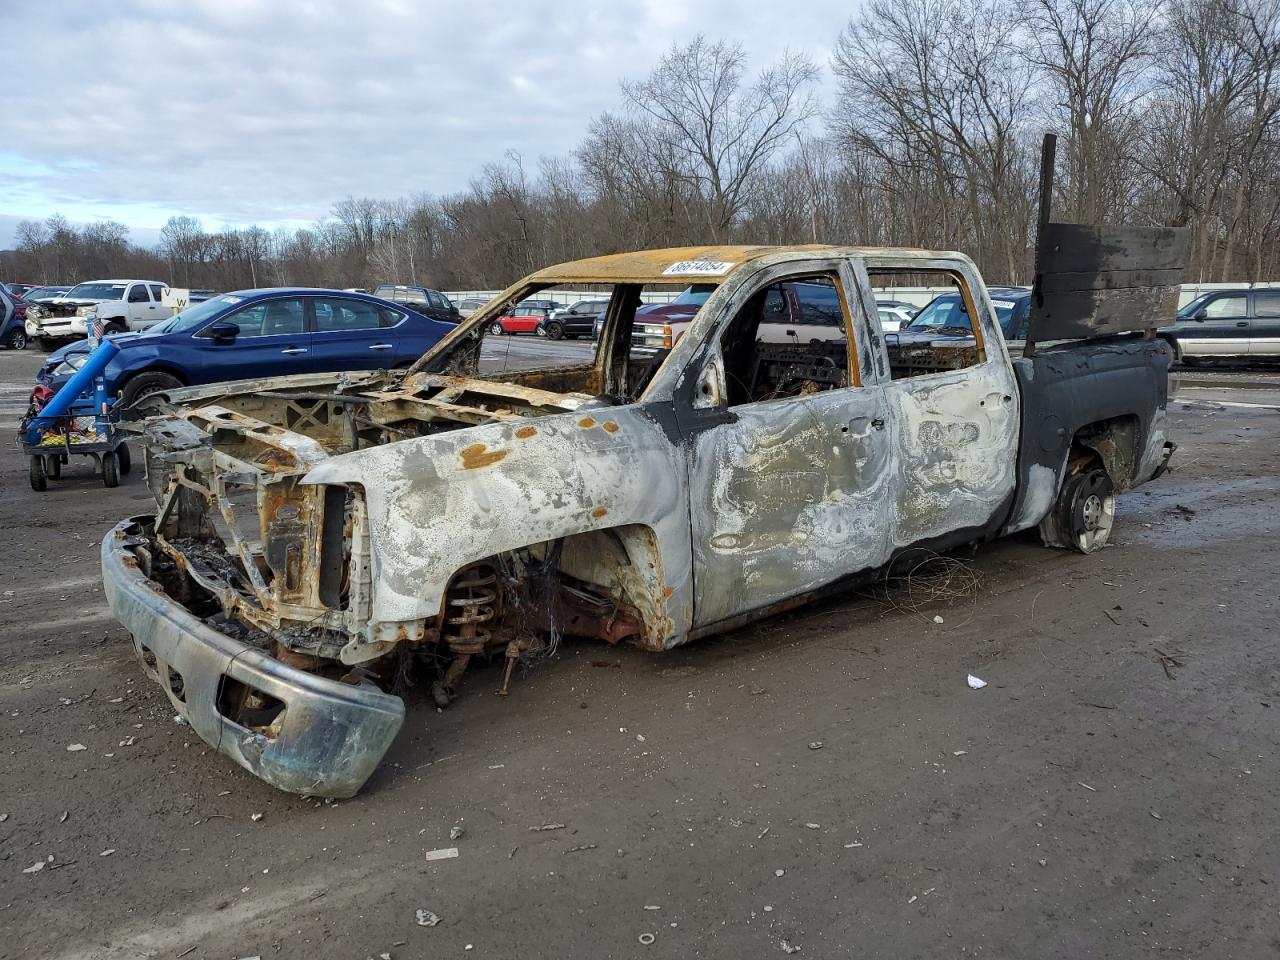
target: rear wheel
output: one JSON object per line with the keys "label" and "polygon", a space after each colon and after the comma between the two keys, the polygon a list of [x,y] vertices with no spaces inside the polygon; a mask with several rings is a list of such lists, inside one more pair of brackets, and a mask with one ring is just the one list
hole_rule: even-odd
{"label": "rear wheel", "polygon": [[1116,498],[1111,480],[1100,466],[1084,470],[1068,478],[1055,505],[1053,518],[1058,539],[1062,544],[1085,554],[1096,552],[1107,544],[1115,522]]}
{"label": "rear wheel", "polygon": [[119,466],[117,457],[114,452],[108,451],[101,456],[103,483],[105,487],[113,488],[119,485]]}
{"label": "rear wheel", "polygon": [[16,326],[10,333],[6,339],[6,345],[9,349],[16,350],[23,350],[27,345],[27,336],[25,330],[22,326]]}
{"label": "rear wheel", "polygon": [[157,371],[139,373],[126,382],[122,391],[120,403],[122,408],[128,408],[142,398],[151,394],[182,387],[182,382],[173,375]]}
{"label": "rear wheel", "polygon": [[33,490],[41,493],[47,489],[47,479],[45,470],[44,459],[42,456],[31,456],[29,459],[29,475],[30,485]]}
{"label": "rear wheel", "polygon": [[116,449],[116,453],[120,475],[128,475],[131,471],[132,464],[131,453],[127,444],[122,443]]}

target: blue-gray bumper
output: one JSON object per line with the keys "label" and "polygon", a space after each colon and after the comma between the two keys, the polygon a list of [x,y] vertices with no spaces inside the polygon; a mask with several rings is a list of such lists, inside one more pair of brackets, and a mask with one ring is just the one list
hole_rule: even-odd
{"label": "blue-gray bumper", "polygon": [[[112,612],[131,634],[134,648],[147,673],[165,690],[174,708],[204,741],[274,787],[288,792],[327,797],[348,797],[358,792],[396,736],[404,717],[404,702],[367,683],[354,686],[286,666],[259,649],[209,627],[145,576],[134,549],[150,547],[145,533],[152,517],[137,517],[116,525],[103,540],[101,554],[105,593]],[[234,681],[284,704],[269,727],[251,728],[225,716],[227,681]]]}

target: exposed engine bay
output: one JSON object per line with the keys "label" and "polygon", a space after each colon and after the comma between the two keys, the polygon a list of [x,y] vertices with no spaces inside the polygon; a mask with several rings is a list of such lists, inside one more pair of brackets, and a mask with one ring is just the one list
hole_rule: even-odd
{"label": "exposed engine bay", "polygon": [[[626,564],[626,547],[601,531],[595,544],[554,540],[503,553],[459,569],[447,586],[437,616],[419,622],[376,622],[371,605],[373,574],[364,491],[353,485],[305,483],[306,474],[320,463],[349,452],[487,423],[517,424],[515,436],[535,434],[538,418],[592,407],[591,395],[554,393],[509,382],[472,380],[436,374],[412,374],[400,381],[384,373],[325,388],[285,387],[220,393],[215,402],[189,404],[180,416],[150,416],[142,426],[149,486],[159,505],[151,547],[135,551],[146,575],[210,627],[260,649],[284,664],[348,683],[373,682],[386,691],[409,686],[415,661],[426,661],[438,670],[431,690],[437,705],[447,705],[473,657],[506,657],[501,693],[506,693],[516,661],[552,652],[561,635],[595,637],[614,642],[636,638],[644,632],[641,617],[622,585],[594,582],[576,553],[615,554]],[[224,705],[263,726],[264,695],[245,689],[241,703]],[[463,466],[483,467],[496,453],[479,444],[462,449]]]}
{"label": "exposed engine bay", "polygon": [[94,313],[98,306],[98,302],[89,300],[75,301],[50,299],[50,300],[30,302],[27,309],[27,318],[31,320],[38,320],[73,317],[83,317]]}

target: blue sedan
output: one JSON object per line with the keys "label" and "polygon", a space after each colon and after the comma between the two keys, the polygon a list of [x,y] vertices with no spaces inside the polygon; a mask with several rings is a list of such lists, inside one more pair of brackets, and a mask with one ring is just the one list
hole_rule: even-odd
{"label": "blue sedan", "polygon": [[[323,289],[278,288],[242,291],[220,295],[193,306],[143,332],[112,336],[119,351],[105,369],[107,392],[127,407],[145,395],[186,385],[307,373],[381,369],[409,366],[455,326],[451,323],[430,319],[400,305],[366,295]],[[51,353],[36,382],[55,391],[84,363],[89,351],[84,340]]]}

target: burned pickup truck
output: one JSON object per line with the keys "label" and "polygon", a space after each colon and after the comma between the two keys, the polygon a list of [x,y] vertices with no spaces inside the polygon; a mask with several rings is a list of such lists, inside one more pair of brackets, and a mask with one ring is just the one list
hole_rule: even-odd
{"label": "burned pickup truck", "polygon": [[[1038,526],[1046,545],[1093,552],[1108,542],[1118,493],[1158,475],[1173,448],[1165,437],[1167,347],[1142,332],[1164,319],[1133,317],[1126,334],[1095,328],[1087,338],[1040,345],[1030,357],[1010,358],[983,282],[972,262],[960,253],[814,246],[693,248],[620,254],[549,267],[521,281],[456,328],[408,371],[298,376],[181,390],[143,400],[147,477],[159,510],[121,523],[102,542],[106,596],[149,672],[202,739],[284,791],[346,797],[359,789],[395,736],[405,713],[399,690],[434,667],[433,696],[445,705],[478,659],[498,659],[490,681],[505,694],[515,664],[547,653],[561,636],[631,643],[655,653],[760,618],[858,581],[922,545],[938,551]],[[506,307],[551,287],[609,301],[599,344],[538,344],[542,362],[489,329]],[[954,284],[975,323],[970,340],[896,346],[880,329],[873,286]],[[693,282],[714,287],[683,338],[666,349],[632,350],[633,317],[647,288],[678,289]],[[786,343],[758,337],[782,286],[808,303]]]}

